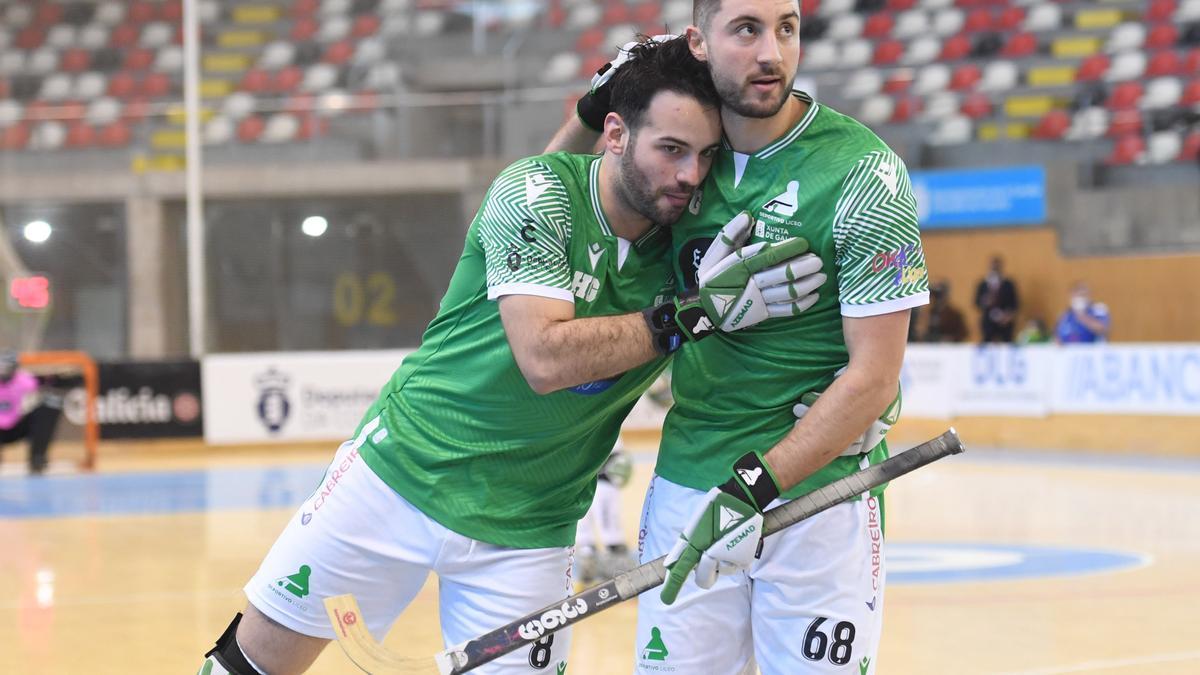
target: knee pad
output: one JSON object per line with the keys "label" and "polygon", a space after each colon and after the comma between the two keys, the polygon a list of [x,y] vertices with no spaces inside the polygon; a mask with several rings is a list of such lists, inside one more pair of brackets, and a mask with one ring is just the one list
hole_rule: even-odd
{"label": "knee pad", "polygon": [[206,660],[200,671],[201,675],[263,675],[250,662],[238,646],[236,638],[237,627],[243,615],[239,612],[216,642],[215,647],[205,654]]}

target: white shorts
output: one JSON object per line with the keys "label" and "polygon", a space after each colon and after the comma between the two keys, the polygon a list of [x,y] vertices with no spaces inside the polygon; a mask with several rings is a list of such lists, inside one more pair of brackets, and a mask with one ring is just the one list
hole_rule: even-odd
{"label": "white shorts", "polygon": [[[460,643],[569,596],[572,548],[517,549],[500,547],[456,534],[421,513],[375,475],[358,454],[359,443],[349,441],[340,447],[318,490],[305,501],[283,531],[244,590],[253,605],[271,619],[301,634],[330,639],[335,638],[321,601],[327,596],[354,593],[371,634],[381,641],[399,614],[413,600],[431,571],[438,575],[441,627],[446,647]],[[543,642],[516,651],[474,671],[481,673],[556,673],[568,657],[570,628],[549,635]]]}
{"label": "white shorts", "polygon": [[[752,672],[756,664],[763,675],[867,675],[874,672],[881,630],[884,580],[880,500],[872,498],[841,504],[764,539],[762,555],[747,572],[721,576],[710,590],[699,589],[691,575],[672,606],[662,604],[657,588],[639,596],[635,672],[722,675]],[[684,487],[655,475],[647,492],[639,538],[640,559],[643,563],[667,554],[707,493]]]}

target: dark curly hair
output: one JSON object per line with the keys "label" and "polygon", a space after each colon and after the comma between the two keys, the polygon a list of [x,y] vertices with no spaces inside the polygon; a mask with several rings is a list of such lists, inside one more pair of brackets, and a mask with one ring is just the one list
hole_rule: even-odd
{"label": "dark curly hair", "polygon": [[611,109],[622,117],[631,130],[636,130],[641,124],[653,97],[661,91],[668,91],[693,98],[706,108],[716,108],[721,101],[713,84],[707,65],[695,59],[690,50],[686,37],[676,37],[660,43],[639,35],[644,41],[630,49],[630,59],[618,69],[610,84],[612,88]]}

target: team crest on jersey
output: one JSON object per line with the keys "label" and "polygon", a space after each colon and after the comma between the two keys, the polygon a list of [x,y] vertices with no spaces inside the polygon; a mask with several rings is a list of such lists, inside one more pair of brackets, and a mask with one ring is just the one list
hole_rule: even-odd
{"label": "team crest on jersey", "polygon": [[788,183],[785,191],[767,202],[762,208],[762,210],[772,212],[784,217],[789,218],[794,215],[798,207],[798,194],[799,182],[794,180]]}
{"label": "team crest on jersey", "polygon": [[683,245],[679,252],[678,264],[684,287],[690,289],[698,288],[698,270],[702,259],[714,239],[710,237],[701,237],[690,240]]}

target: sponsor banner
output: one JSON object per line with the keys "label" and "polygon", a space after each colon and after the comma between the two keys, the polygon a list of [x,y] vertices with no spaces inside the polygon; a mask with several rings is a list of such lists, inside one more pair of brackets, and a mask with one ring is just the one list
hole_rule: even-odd
{"label": "sponsor banner", "polygon": [[1019,225],[1037,225],[1046,222],[1046,174],[1042,166],[1018,166],[972,170],[919,171],[911,173],[910,177],[917,205],[919,221],[923,230],[956,227]]}
{"label": "sponsor banner", "polygon": [[[99,393],[96,402],[96,413],[102,439],[158,438],[199,436],[202,432],[203,422],[199,362],[186,360],[182,361],[106,362],[98,363]],[[86,397],[81,386],[77,386],[67,394],[64,403],[64,417],[73,424],[82,425],[85,417]]]}
{"label": "sponsor banner", "polygon": [[206,356],[202,363],[205,420],[204,435],[206,441],[215,444],[307,440],[344,440],[353,433],[367,410],[403,359],[412,350],[382,350],[377,351],[307,352],[224,354]]}
{"label": "sponsor banner", "polygon": [[1200,345],[1131,344],[1127,345],[1073,345],[1060,349],[1054,371],[1054,385],[1052,389],[1052,405],[1055,412],[1070,414],[1176,415],[1200,416]]}
{"label": "sponsor banner", "polygon": [[911,417],[945,419],[951,417],[953,412],[954,388],[957,375],[965,366],[965,352],[959,348],[925,345],[908,345],[901,373],[902,406],[900,418]]}
{"label": "sponsor banner", "polygon": [[990,345],[975,347],[958,347],[954,349],[964,353],[956,359],[958,363],[953,408],[957,415],[1044,416],[1049,412],[1049,393],[1055,348],[1048,346],[1020,347],[1009,345]]}

